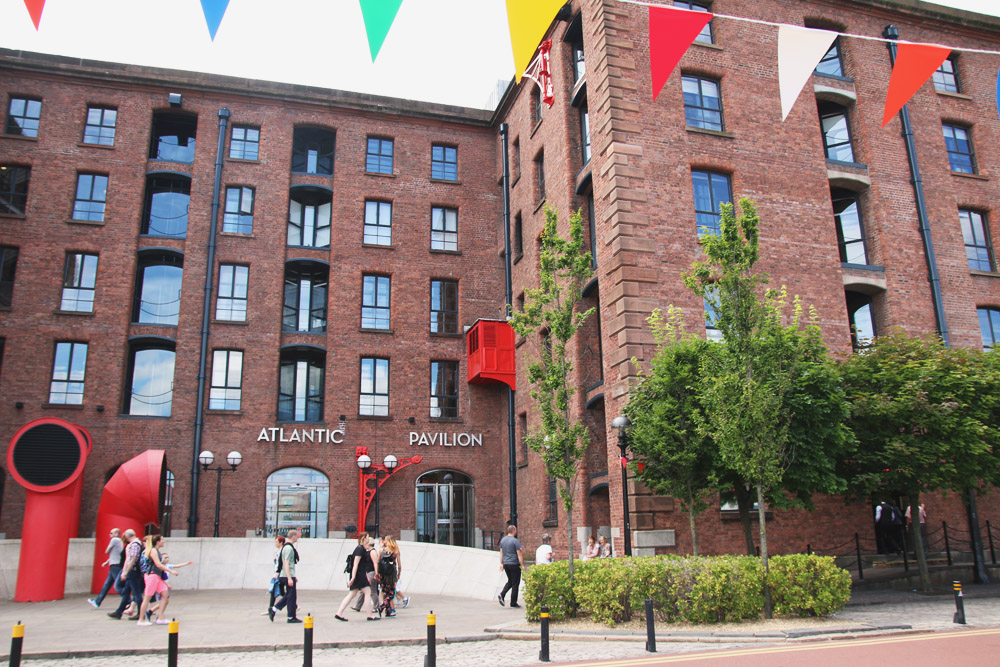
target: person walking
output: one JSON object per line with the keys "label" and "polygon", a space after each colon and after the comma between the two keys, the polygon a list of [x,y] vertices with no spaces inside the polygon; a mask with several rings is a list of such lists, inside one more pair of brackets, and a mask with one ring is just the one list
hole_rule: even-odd
{"label": "person walking", "polygon": [[139,559],[143,552],[142,543],[136,536],[134,530],[128,528],[123,535],[126,556],[119,579],[122,584],[122,591],[120,606],[114,611],[107,614],[110,618],[121,619],[125,610],[133,601],[136,605],[136,613],[128,618],[132,620],[139,619],[138,606],[143,597],[144,585],[143,579],[139,566]]}
{"label": "person walking", "polygon": [[384,617],[392,617],[396,616],[395,605],[395,599],[397,595],[397,586],[401,569],[398,544],[392,536],[386,536],[383,541],[383,548],[379,556],[377,576],[381,594],[378,608],[380,615],[384,613]]}
{"label": "person walking", "polygon": [[102,602],[111,588],[113,584],[117,581],[123,567],[124,559],[124,544],[120,536],[120,530],[117,528],[112,528],[110,532],[110,539],[105,552],[108,556],[107,560],[101,564],[102,567],[109,566],[109,572],[101,589],[96,598],[87,599],[94,608],[99,608]]}
{"label": "person walking", "polygon": [[151,598],[155,595],[160,595],[160,600],[156,612],[157,617],[155,623],[164,625],[170,622],[163,616],[169,602],[169,588],[163,577],[164,571],[177,576],[176,570],[165,564],[161,558],[160,551],[164,543],[164,538],[157,534],[146,537],[145,554],[144,591],[139,612],[138,626],[149,626],[154,624],[145,618],[146,613],[149,608]]}
{"label": "person walking", "polygon": [[300,558],[294,546],[299,537],[299,530],[291,529],[287,534],[279,553],[280,566],[279,581],[281,588],[285,592],[271,608],[268,618],[273,622],[275,614],[283,608],[287,608],[287,623],[303,623],[296,615],[297,607],[297,590],[296,565]]}
{"label": "person walking", "polygon": [[550,544],[551,536],[546,532],[542,537],[542,544],[536,549],[535,560],[535,565],[543,564],[547,564],[552,562],[554,558],[553,549]]}
{"label": "person walking", "polygon": [[364,595],[365,590],[369,591],[368,615],[367,620],[372,621],[381,620],[375,615],[373,597],[370,593],[370,586],[367,574],[375,567],[370,554],[374,543],[367,532],[361,532],[358,537],[358,543],[351,556],[353,564],[350,575],[348,592],[343,599],[335,616],[337,620],[347,622],[348,620],[343,614],[350,603],[358,594]]}
{"label": "person walking", "polygon": [[524,565],[521,544],[517,537],[517,527],[510,524],[507,529],[507,535],[500,540],[501,562],[500,569],[504,571],[507,577],[507,582],[498,596],[499,604],[504,607],[507,592],[511,590],[511,598],[510,607],[518,609],[517,599],[523,565]]}
{"label": "person walking", "polygon": [[[921,502],[919,505],[919,531],[924,554],[928,554],[928,549],[926,527],[927,514],[925,508],[925,503]],[[906,509],[905,515],[907,527],[910,532],[912,542],[912,521],[911,510],[912,508],[909,504]]]}
{"label": "person walking", "polygon": [[276,550],[273,556],[273,575],[269,583],[269,602],[266,609],[261,615],[270,615],[276,599],[285,595],[287,591],[281,587],[279,576],[281,572],[282,566],[280,559],[281,550],[285,542],[285,537],[281,535],[275,535],[274,542],[274,546]]}

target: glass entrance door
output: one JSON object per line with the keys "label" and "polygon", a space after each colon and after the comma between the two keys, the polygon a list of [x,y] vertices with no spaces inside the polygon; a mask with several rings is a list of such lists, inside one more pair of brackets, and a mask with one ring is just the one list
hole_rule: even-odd
{"label": "glass entrance door", "polygon": [[329,482],[327,477],[318,471],[306,468],[289,468],[277,471],[268,477],[266,491],[266,532],[268,536],[283,534],[292,529],[300,530],[303,538],[326,538],[328,534],[329,494]]}
{"label": "glass entrance door", "polygon": [[462,546],[474,546],[474,489],[471,478],[459,472],[442,470],[427,473],[418,478],[416,489],[417,513],[417,541]]}

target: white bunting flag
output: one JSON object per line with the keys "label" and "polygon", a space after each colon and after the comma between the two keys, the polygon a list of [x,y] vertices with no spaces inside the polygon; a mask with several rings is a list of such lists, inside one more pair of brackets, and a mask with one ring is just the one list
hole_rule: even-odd
{"label": "white bunting flag", "polygon": [[783,122],[789,113],[805,84],[822,58],[829,50],[838,33],[831,31],[784,25],[780,25],[778,35],[778,60],[780,97]]}

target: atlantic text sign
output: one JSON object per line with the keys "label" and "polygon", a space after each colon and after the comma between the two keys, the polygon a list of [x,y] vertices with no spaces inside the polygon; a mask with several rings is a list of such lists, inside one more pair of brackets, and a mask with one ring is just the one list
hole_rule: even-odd
{"label": "atlantic text sign", "polygon": [[288,434],[282,427],[263,427],[256,441],[273,442],[308,442],[341,444],[344,440],[344,431],[339,429],[333,430],[323,428],[303,429],[292,429]]}

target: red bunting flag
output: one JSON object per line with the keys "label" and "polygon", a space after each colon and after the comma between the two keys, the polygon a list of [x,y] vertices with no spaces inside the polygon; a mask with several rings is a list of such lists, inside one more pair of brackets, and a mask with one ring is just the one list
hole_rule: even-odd
{"label": "red bunting flag", "polygon": [[694,11],[663,6],[649,6],[649,45],[653,95],[654,101],[684,53],[712,17],[711,13]]}
{"label": "red bunting flag", "polygon": [[31,18],[37,31],[38,30],[41,17],[45,2],[45,0],[24,0],[25,5],[29,12]]}
{"label": "red bunting flag", "polygon": [[909,100],[949,55],[952,50],[948,47],[931,44],[918,44],[902,42],[898,44],[896,57],[889,84],[882,123],[883,128]]}

